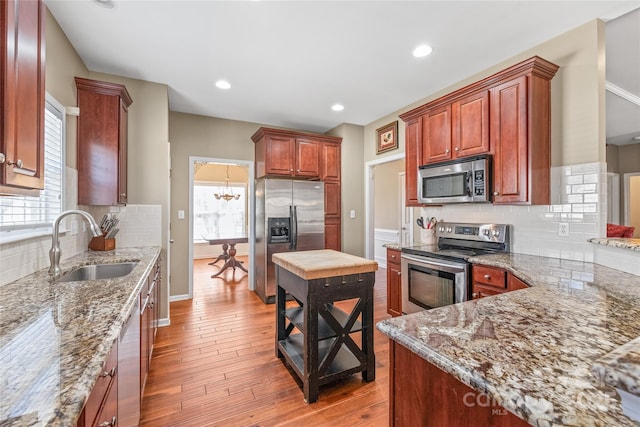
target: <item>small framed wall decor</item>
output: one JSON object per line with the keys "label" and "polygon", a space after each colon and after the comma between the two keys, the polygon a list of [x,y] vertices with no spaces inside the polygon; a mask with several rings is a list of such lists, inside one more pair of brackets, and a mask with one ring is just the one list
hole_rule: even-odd
{"label": "small framed wall decor", "polygon": [[379,154],[398,148],[398,122],[394,121],[376,130],[377,139],[376,146],[376,154]]}

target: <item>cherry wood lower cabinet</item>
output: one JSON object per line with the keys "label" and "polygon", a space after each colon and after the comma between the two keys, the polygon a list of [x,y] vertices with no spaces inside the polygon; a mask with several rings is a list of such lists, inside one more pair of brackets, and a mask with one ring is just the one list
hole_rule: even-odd
{"label": "cherry wood lower cabinet", "polygon": [[472,298],[476,299],[499,294],[529,287],[526,283],[507,271],[497,267],[478,265],[472,265]]}
{"label": "cherry wood lower cabinet", "polygon": [[389,248],[387,248],[387,313],[395,317],[402,315],[401,281],[401,251]]}
{"label": "cherry wood lower cabinet", "polygon": [[98,426],[105,422],[104,427],[115,426],[117,421],[117,416],[118,396],[117,392],[118,358],[118,340],[116,339],[113,344],[108,357],[104,363],[102,368],[102,372],[98,378],[81,414],[77,422],[77,427],[85,427]]}
{"label": "cherry wood lower cabinet", "polygon": [[529,426],[529,424],[495,403],[486,395],[471,388],[391,339],[390,354],[390,427],[417,426],[513,427]]}

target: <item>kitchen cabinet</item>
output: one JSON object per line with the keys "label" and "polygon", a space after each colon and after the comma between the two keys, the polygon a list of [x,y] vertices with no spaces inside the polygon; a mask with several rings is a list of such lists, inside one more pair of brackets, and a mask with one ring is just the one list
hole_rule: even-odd
{"label": "kitchen cabinet", "polygon": [[491,88],[491,143],[494,147],[493,202],[497,204],[550,204],[550,80],[558,67],[545,61],[537,70],[534,63],[530,71]]}
{"label": "kitchen cabinet", "polygon": [[159,311],[158,296],[161,283],[161,268],[160,259],[159,257],[152,271],[140,293],[139,312],[140,318],[140,374],[139,378],[140,382],[140,399],[142,400],[147,377],[150,369],[153,350],[157,329],[158,317]]}
{"label": "kitchen cabinet", "polygon": [[390,427],[423,426],[511,427],[522,427],[530,425],[493,401],[486,395],[471,388],[395,341],[390,340],[390,406]]}
{"label": "kitchen cabinet", "polygon": [[406,189],[408,206],[420,206],[417,199],[417,169],[422,164],[436,163],[486,153],[492,154],[493,160],[492,180],[493,186],[493,204],[524,204],[529,205],[550,203],[550,82],[559,67],[539,57],[535,56],[400,115],[406,124]]}
{"label": "kitchen cabinet", "polygon": [[139,295],[136,303],[123,327],[118,346],[118,368],[117,421],[119,427],[133,427],[138,426],[140,419],[141,402],[140,383],[140,368],[141,348],[140,343],[141,339]]}
{"label": "kitchen cabinet", "polygon": [[387,313],[395,317],[402,315],[401,277],[401,251],[395,249],[387,248]]}
{"label": "kitchen cabinet", "polygon": [[0,194],[17,194],[38,195],[38,190],[44,188],[44,158],[45,70],[45,6],[40,0],[33,1],[8,0],[0,2],[0,67],[2,74],[0,85],[0,98],[2,105],[0,128]]}
{"label": "kitchen cabinet", "polygon": [[405,129],[405,169],[406,203],[407,207],[421,206],[418,200],[418,187],[417,183],[418,177],[418,170],[422,157],[422,117],[416,117],[406,122]]}
{"label": "kitchen cabinet", "polygon": [[424,139],[422,142],[422,159],[421,164],[432,163],[451,159],[451,104],[428,110],[422,118],[422,135]]}
{"label": "kitchen cabinet", "polygon": [[472,266],[472,298],[476,299],[521,289],[524,289],[529,287],[526,283],[515,276],[511,273],[497,267],[478,265],[476,264]]}
{"label": "kitchen cabinet", "polygon": [[80,112],[78,120],[77,161],[78,169],[78,203],[84,205],[123,205],[127,203],[127,158],[128,136],[128,107],[132,104],[132,100],[125,86],[120,84],[92,80],[76,77],[77,101]]}
{"label": "kitchen cabinet", "polygon": [[255,145],[255,170],[257,179],[267,177],[282,177],[317,180],[323,181],[325,185],[325,194],[324,198],[325,210],[325,248],[341,251],[341,144],[342,138],[291,130],[275,129],[262,127],[251,137]]}
{"label": "kitchen cabinet", "polygon": [[115,426],[117,422],[117,414],[118,396],[117,392],[118,370],[118,340],[116,339],[112,345],[110,352],[102,366],[102,370],[93,388],[82,412],[77,422],[77,427],[104,426]]}

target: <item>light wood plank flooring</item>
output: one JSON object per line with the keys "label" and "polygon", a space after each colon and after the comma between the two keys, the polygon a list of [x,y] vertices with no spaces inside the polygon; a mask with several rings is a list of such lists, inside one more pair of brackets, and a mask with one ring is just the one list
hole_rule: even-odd
{"label": "light wood plank flooring", "polygon": [[[194,300],[171,303],[171,326],[159,328],[150,372],[145,391],[140,426],[305,426],[388,426],[389,351],[388,338],[376,330],[374,334],[374,344],[376,359],[376,381],[364,383],[359,373],[343,381],[322,387],[318,402],[305,405],[302,392],[292,373],[275,355],[275,305],[265,305],[255,293],[247,290],[247,275],[236,269],[234,281],[231,270],[222,274],[229,281],[209,277],[217,269],[206,264],[211,260],[197,260],[194,264]],[[376,274],[375,297],[375,323],[390,316],[386,313],[386,270],[380,269]]]}

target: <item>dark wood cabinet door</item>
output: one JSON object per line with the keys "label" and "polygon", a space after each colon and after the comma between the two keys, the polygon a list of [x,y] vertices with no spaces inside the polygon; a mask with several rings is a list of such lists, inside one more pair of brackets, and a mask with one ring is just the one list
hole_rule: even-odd
{"label": "dark wood cabinet door", "polygon": [[291,176],[294,174],[294,169],[293,171],[295,154],[294,148],[295,144],[295,140],[293,137],[271,136],[267,136],[266,159],[266,174],[271,174]]}
{"label": "dark wood cabinet door", "polygon": [[455,102],[452,106],[452,145],[455,158],[481,154],[488,152],[490,148],[489,137],[489,91],[483,91]]}
{"label": "dark wood cabinet door", "polygon": [[418,188],[417,190],[418,170],[422,157],[422,117],[418,117],[407,122],[405,126],[405,171],[406,203],[407,206],[420,206],[418,199]]}
{"label": "dark wood cabinet door", "polygon": [[302,177],[320,177],[320,146],[321,144],[316,141],[297,138],[295,144],[296,151],[295,162],[295,168],[294,175]]}
{"label": "dark wood cabinet door", "polygon": [[528,198],[527,188],[528,190],[527,133],[527,76],[522,76],[499,85],[491,89],[491,106],[490,110],[491,124],[491,145],[495,147],[493,183],[494,189],[494,203],[503,203],[526,202]]}
{"label": "dark wood cabinet door", "polygon": [[390,356],[391,369],[390,382],[390,427],[419,426],[513,427],[529,426],[528,423],[496,404],[477,404],[481,402],[488,402],[490,399],[482,393],[473,389],[394,341],[391,341]]}
{"label": "dark wood cabinet door", "polygon": [[325,219],[325,249],[332,249],[337,251],[341,251],[341,224],[340,219],[334,218]]}
{"label": "dark wood cabinet door", "polygon": [[400,260],[401,252],[396,250],[387,249],[387,312],[394,317],[402,315],[401,284],[401,273]]}
{"label": "dark wood cabinet door", "polygon": [[326,143],[322,143],[321,162],[322,169],[321,178],[324,181],[341,181],[341,146],[337,143]]}
{"label": "dark wood cabinet door", "polygon": [[325,217],[330,217],[340,219],[341,213],[341,184],[338,182],[324,182],[325,190]]}
{"label": "dark wood cabinet door", "polygon": [[428,111],[423,117],[423,151],[422,164],[437,162],[452,159],[451,146],[451,126],[452,122],[451,111],[451,105],[450,104]]}
{"label": "dark wood cabinet door", "polygon": [[507,287],[508,291],[512,291],[521,289],[525,289],[529,287],[526,283],[517,277],[510,273],[508,273],[507,276]]}
{"label": "dark wood cabinet door", "polygon": [[132,101],[126,87],[120,84],[92,80],[76,77],[77,96],[80,113],[78,120],[77,164],[78,168],[78,203],[84,205],[111,205],[126,204],[128,198],[127,190],[128,108]]}
{"label": "dark wood cabinet door", "polygon": [[45,33],[44,26],[45,6],[40,0],[34,1],[7,0],[0,3],[0,67],[2,74],[0,85],[0,100],[2,107],[0,130],[0,152],[6,156],[0,167],[0,185],[4,194],[14,193],[11,187],[19,187],[23,189],[44,189],[44,121],[45,99]]}

